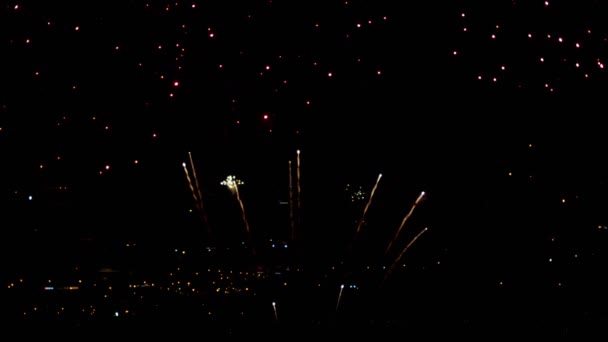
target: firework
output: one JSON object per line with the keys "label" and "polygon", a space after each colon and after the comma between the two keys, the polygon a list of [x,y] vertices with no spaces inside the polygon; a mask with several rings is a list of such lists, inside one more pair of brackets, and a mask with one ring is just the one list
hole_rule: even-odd
{"label": "firework", "polygon": [[256,251],[254,247],[253,241],[250,228],[245,211],[244,205],[240,195],[238,186],[244,184],[234,176],[232,175],[227,177],[227,179],[221,182],[221,184],[227,186],[236,197],[237,201],[239,204],[241,211],[242,219],[244,223],[246,230],[247,235],[252,252],[255,257]]}
{"label": "firework", "polygon": [[185,172],[189,187],[190,190],[194,200],[195,207],[197,210],[198,212],[199,208],[199,201],[193,185],[191,180],[185,161],[182,165]]}
{"label": "firework", "polygon": [[300,164],[300,150],[296,150],[297,158],[297,166],[296,170],[297,176],[297,204],[298,216],[297,214],[298,220],[298,225],[301,225],[301,185]]}
{"label": "firework", "polygon": [[291,159],[288,163],[289,167],[289,204],[290,216],[291,238],[292,242],[295,238],[295,232],[294,213],[293,202],[294,202],[293,198],[292,171],[292,164]]}
{"label": "firework", "polygon": [[342,293],[344,288],[344,284],[343,283],[340,287],[340,290],[338,296],[336,307],[336,311],[337,313],[338,309],[341,299]]}
{"label": "firework", "polygon": [[276,306],[276,302],[272,302],[272,305],[274,313],[275,320],[278,320],[278,315]]}
{"label": "firework", "polygon": [[387,271],[384,278],[383,283],[387,280],[390,275],[395,267],[401,259],[404,254],[410,247],[422,234],[428,230],[428,228],[426,227],[416,235],[403,249]]}
{"label": "firework", "polygon": [[414,210],[424,196],[426,192],[422,191],[407,214],[402,221],[393,238],[389,243],[385,251],[385,257],[389,252],[394,242],[395,242],[399,235],[406,222],[412,214]]}
{"label": "firework", "polygon": [[379,174],[376,182],[371,192],[370,196],[366,205],[363,212],[361,219],[359,220],[357,228],[355,234],[354,240],[356,240],[360,232],[360,230],[365,220],[365,217],[369,207],[371,203],[375,192],[382,176],[382,174]]}
{"label": "firework", "polygon": [[[195,169],[191,152],[188,152],[190,164],[192,171],[196,193],[198,200],[198,206],[197,208],[203,222],[207,227],[207,231],[208,239],[211,240],[211,230],[208,224],[208,221],[204,207],[202,195],[199,184],[197,174]],[[194,191],[191,186],[190,184],[191,191]],[[190,179],[188,179],[189,183],[191,184]],[[183,165],[185,169],[185,162]],[[188,177],[187,168],[186,173]],[[196,197],[195,200],[196,202]]]}

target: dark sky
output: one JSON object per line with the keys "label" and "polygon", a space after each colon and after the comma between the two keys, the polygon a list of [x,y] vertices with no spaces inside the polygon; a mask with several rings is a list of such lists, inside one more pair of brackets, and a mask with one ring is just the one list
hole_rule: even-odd
{"label": "dark sky", "polygon": [[492,6],[473,1],[415,4],[392,1],[298,1],[82,2],[9,2],[0,7],[0,155],[1,161],[0,194],[7,245],[20,247],[73,239],[188,241],[203,239],[202,224],[196,213],[183,166],[191,151],[208,219],[219,243],[238,242],[244,235],[238,201],[220,182],[232,173],[244,181],[240,193],[256,239],[289,239],[289,207],[278,202],[289,200],[289,160],[295,182],[296,150],[301,149],[302,236],[329,250],[348,241],[365,202],[350,202],[346,184],[363,189],[367,200],[378,174],[384,174],[370,211],[364,235],[376,249],[389,239],[421,191],[428,193],[406,230],[409,237],[427,225],[430,237],[422,254],[433,260],[444,257],[447,251],[504,270],[523,265],[542,265],[551,253],[571,259],[575,255],[602,255],[594,242],[605,239],[606,172],[603,92],[606,88],[607,39],[606,6],[596,1],[579,1],[571,5],[539,1],[494,1]]}

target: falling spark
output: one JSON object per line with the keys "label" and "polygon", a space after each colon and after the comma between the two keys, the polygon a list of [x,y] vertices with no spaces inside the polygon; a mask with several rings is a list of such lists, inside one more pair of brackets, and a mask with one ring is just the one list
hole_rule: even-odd
{"label": "falling spark", "polygon": [[354,240],[356,240],[359,234],[361,228],[365,220],[365,217],[369,207],[371,203],[375,192],[382,176],[382,174],[379,174],[376,182],[372,190],[369,198],[367,203],[365,207],[361,218],[359,221],[356,231],[355,235]]}
{"label": "falling spark", "polygon": [[278,320],[278,316],[276,307],[276,303],[274,302],[272,302],[273,309],[275,318],[275,320]]}
{"label": "falling spark", "polygon": [[195,204],[196,209],[199,210],[199,201],[197,197],[196,193],[192,184],[190,176],[185,162],[181,164],[182,165],[186,175],[190,190],[192,194]]}
{"label": "falling spark", "polygon": [[238,182],[234,182],[234,188],[238,203],[239,203],[241,210],[243,222],[244,222],[249,241],[249,242],[251,246],[252,253],[255,257],[256,253],[253,242],[249,225],[245,212],[243,201],[241,200],[238,188]]}
{"label": "falling spark", "polygon": [[389,243],[385,251],[385,256],[388,254],[393,244],[399,235],[406,222],[412,214],[414,210],[424,196],[426,192],[422,191],[409,211],[402,221],[396,233],[393,238]]}
{"label": "falling spark", "polygon": [[203,203],[202,196],[197,176],[192,157],[191,152],[188,152],[190,163],[191,169],[192,167],[192,172],[198,197],[201,210],[203,209]]}
{"label": "falling spark", "polygon": [[207,232],[208,238],[210,241],[211,237],[211,232],[210,228],[208,224],[208,220],[204,208],[202,196],[198,179],[194,165],[193,160],[191,153],[192,152],[188,152],[190,164],[190,168],[191,167],[197,193],[198,199],[198,210],[200,215],[201,215],[203,222],[207,227]]}
{"label": "falling spark", "polygon": [[425,195],[425,193],[423,190],[420,195],[418,197],[415,202],[415,205],[418,205],[419,203]]}
{"label": "falling spark", "polygon": [[338,296],[336,307],[336,311],[338,311],[338,309],[340,302],[342,294],[344,288],[344,284],[343,283],[340,287],[340,290]]}
{"label": "falling spark", "polygon": [[297,156],[297,200],[298,218],[298,222],[300,226],[301,224],[301,189],[300,168],[300,150],[296,150]]}
{"label": "falling spark", "polygon": [[422,234],[428,230],[428,228],[426,227],[416,235],[405,247],[401,252],[399,255],[392,264],[390,268],[388,269],[384,279],[383,282],[387,280],[390,275],[395,267],[401,259],[404,254],[410,247]]}
{"label": "falling spark", "polygon": [[291,237],[292,242],[295,238],[295,228],[293,206],[293,200],[292,169],[292,164],[291,160],[288,161],[289,167],[289,205],[290,215]]}

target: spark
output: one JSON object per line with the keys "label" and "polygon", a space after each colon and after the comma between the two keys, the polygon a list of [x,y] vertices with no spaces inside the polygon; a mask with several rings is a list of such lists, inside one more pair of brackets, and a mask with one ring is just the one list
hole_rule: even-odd
{"label": "spark", "polygon": [[371,203],[375,192],[382,176],[382,174],[379,174],[376,182],[372,190],[369,198],[367,203],[365,207],[361,218],[359,221],[356,231],[355,235],[354,240],[356,240],[360,232],[360,230],[365,220],[365,217],[369,207]]}
{"label": "spark", "polygon": [[391,265],[391,266],[387,271],[384,279],[383,282],[385,282],[388,278],[399,261],[400,261],[404,254],[411,246],[422,234],[428,230],[428,228],[426,227],[416,235],[405,247],[401,252],[399,255]]}
{"label": "spark", "polygon": [[398,237],[400,233],[406,222],[412,214],[414,210],[424,196],[426,192],[422,191],[409,211],[402,221],[396,233],[393,238],[389,243],[385,251],[386,256],[389,252],[394,242]]}

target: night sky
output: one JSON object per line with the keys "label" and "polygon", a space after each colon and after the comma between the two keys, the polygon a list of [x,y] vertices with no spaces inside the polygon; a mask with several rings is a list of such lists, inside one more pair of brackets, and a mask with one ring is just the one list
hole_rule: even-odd
{"label": "night sky", "polygon": [[[405,256],[420,267],[446,269],[444,279],[475,287],[537,289],[572,288],[606,304],[601,294],[608,242],[608,167],[604,118],[608,55],[608,4],[598,1],[491,1],[410,2],[388,1],[265,1],[190,1],[4,2],[0,8],[0,207],[4,260],[14,260],[12,270],[29,263],[12,254],[44,256],[83,254],[78,242],[94,240],[106,244],[136,241],[162,247],[174,243],[232,245],[247,240],[237,199],[221,182],[230,174],[243,181],[239,189],[256,245],[270,240],[290,242],[289,195],[289,160],[294,182],[298,149],[301,161],[301,220],[295,239],[321,260],[338,258],[352,237],[379,173],[383,175],[355,246],[376,260],[421,192],[426,192],[399,240],[400,248],[426,226],[428,230]],[[191,153],[202,195],[207,224],[198,216],[182,163],[190,164]]]}

